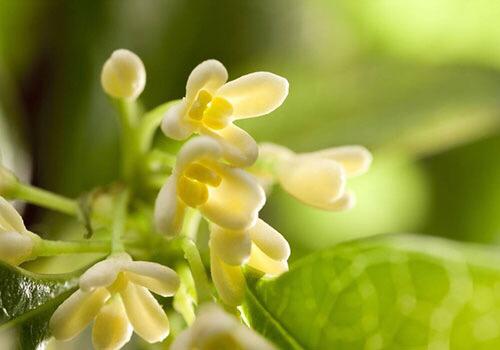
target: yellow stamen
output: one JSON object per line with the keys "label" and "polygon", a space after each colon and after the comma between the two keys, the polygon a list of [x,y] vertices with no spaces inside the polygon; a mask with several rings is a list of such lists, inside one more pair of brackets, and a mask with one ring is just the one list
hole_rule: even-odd
{"label": "yellow stamen", "polygon": [[128,279],[126,277],[124,272],[120,272],[117,276],[116,280],[109,286],[107,288],[111,295],[112,294],[117,293],[125,289],[128,283]]}
{"label": "yellow stamen", "polygon": [[189,111],[189,117],[196,120],[201,120],[206,109],[212,98],[211,94],[209,93],[205,90],[201,90],[198,94],[197,98],[196,99],[192,105]]}
{"label": "yellow stamen", "polygon": [[233,110],[232,106],[226,99],[219,97],[215,97],[210,104],[206,109],[203,114],[203,123],[210,128],[215,129],[221,129],[226,127],[229,122],[229,118],[232,114]]}
{"label": "yellow stamen", "polygon": [[208,199],[208,190],[206,185],[196,180],[193,180],[185,176],[181,176],[178,181],[177,187],[179,196],[188,206],[195,207],[205,203]]}
{"label": "yellow stamen", "polygon": [[188,166],[184,173],[185,176],[211,186],[217,187],[221,183],[222,179],[216,172],[212,170],[205,166],[198,163],[193,163]]}

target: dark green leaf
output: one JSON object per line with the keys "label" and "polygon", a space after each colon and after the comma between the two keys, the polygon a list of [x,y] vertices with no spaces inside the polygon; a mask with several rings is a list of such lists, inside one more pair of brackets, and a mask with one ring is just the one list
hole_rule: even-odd
{"label": "dark green leaf", "polygon": [[487,247],[457,243],[436,238],[408,235],[381,236],[344,243],[325,251],[316,253],[296,263],[289,272],[274,280],[250,283],[245,311],[252,326],[283,349],[500,349],[500,256],[498,251]]}
{"label": "dark green leaf", "polygon": [[58,305],[73,293],[78,283],[77,274],[51,275],[41,275],[32,273],[23,269],[10,266],[0,263],[0,303],[0,332],[17,326],[19,334],[19,341],[21,349],[37,349],[44,340],[49,336],[48,321]]}

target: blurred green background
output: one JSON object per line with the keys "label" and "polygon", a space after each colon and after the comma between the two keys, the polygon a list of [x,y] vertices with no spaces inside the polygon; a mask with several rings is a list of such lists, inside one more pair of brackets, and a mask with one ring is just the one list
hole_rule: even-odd
{"label": "blurred green background", "polygon": [[[100,87],[100,67],[115,48],[129,48],[143,58],[148,74],[146,90],[140,99],[147,108],[184,95],[185,80],[195,65],[208,58],[217,58],[226,65],[232,78],[257,70],[271,71],[289,78],[291,89],[286,103],[271,115],[240,123],[260,141],[279,142],[296,151],[304,151],[344,144],[363,144],[373,151],[375,159],[370,173],[349,182],[358,195],[358,207],[347,213],[327,213],[305,207],[276,188],[262,215],[291,241],[294,258],[349,238],[382,233],[412,232],[449,237],[458,240],[496,244],[500,239],[500,27],[500,2],[484,0],[337,0],[221,0],[166,0],[58,1],[0,0],[0,144],[5,162],[37,185],[69,195],[75,195],[113,180],[117,175],[118,135],[114,112]],[[32,224],[40,224],[45,218],[31,207],[26,214]]]}

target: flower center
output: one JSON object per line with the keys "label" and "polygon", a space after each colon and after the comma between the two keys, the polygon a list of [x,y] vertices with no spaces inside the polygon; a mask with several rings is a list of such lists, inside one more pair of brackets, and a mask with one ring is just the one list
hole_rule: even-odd
{"label": "flower center", "polygon": [[201,348],[204,350],[241,350],[242,348],[240,344],[236,341],[232,335],[227,333],[223,333],[215,336],[205,342]]}
{"label": "flower center", "polygon": [[109,286],[107,288],[111,295],[119,292],[125,288],[126,288],[127,284],[128,284],[128,280],[126,277],[124,272],[120,272],[117,276],[116,280]]}
{"label": "flower center", "polygon": [[188,206],[195,207],[205,203],[208,199],[209,193],[207,186],[217,187],[221,183],[222,179],[217,173],[216,171],[212,170],[206,166],[199,163],[192,163],[184,170],[178,181],[177,186],[179,196]]}
{"label": "flower center", "polygon": [[213,97],[210,93],[205,90],[200,90],[188,113],[189,118],[196,122],[200,122],[205,126],[211,129],[221,129],[227,126],[229,122],[229,118],[232,114],[233,110],[232,105],[225,99],[221,97]]}

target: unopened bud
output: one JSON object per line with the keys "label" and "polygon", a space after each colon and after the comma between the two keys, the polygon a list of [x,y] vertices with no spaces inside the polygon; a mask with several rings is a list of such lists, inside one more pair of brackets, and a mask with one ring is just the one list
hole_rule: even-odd
{"label": "unopened bud", "polygon": [[146,73],[142,60],[134,53],[125,49],[120,49],[113,52],[110,58],[104,64],[101,74],[101,84],[106,93],[113,97],[134,100],[141,94],[144,89],[146,81]]}

